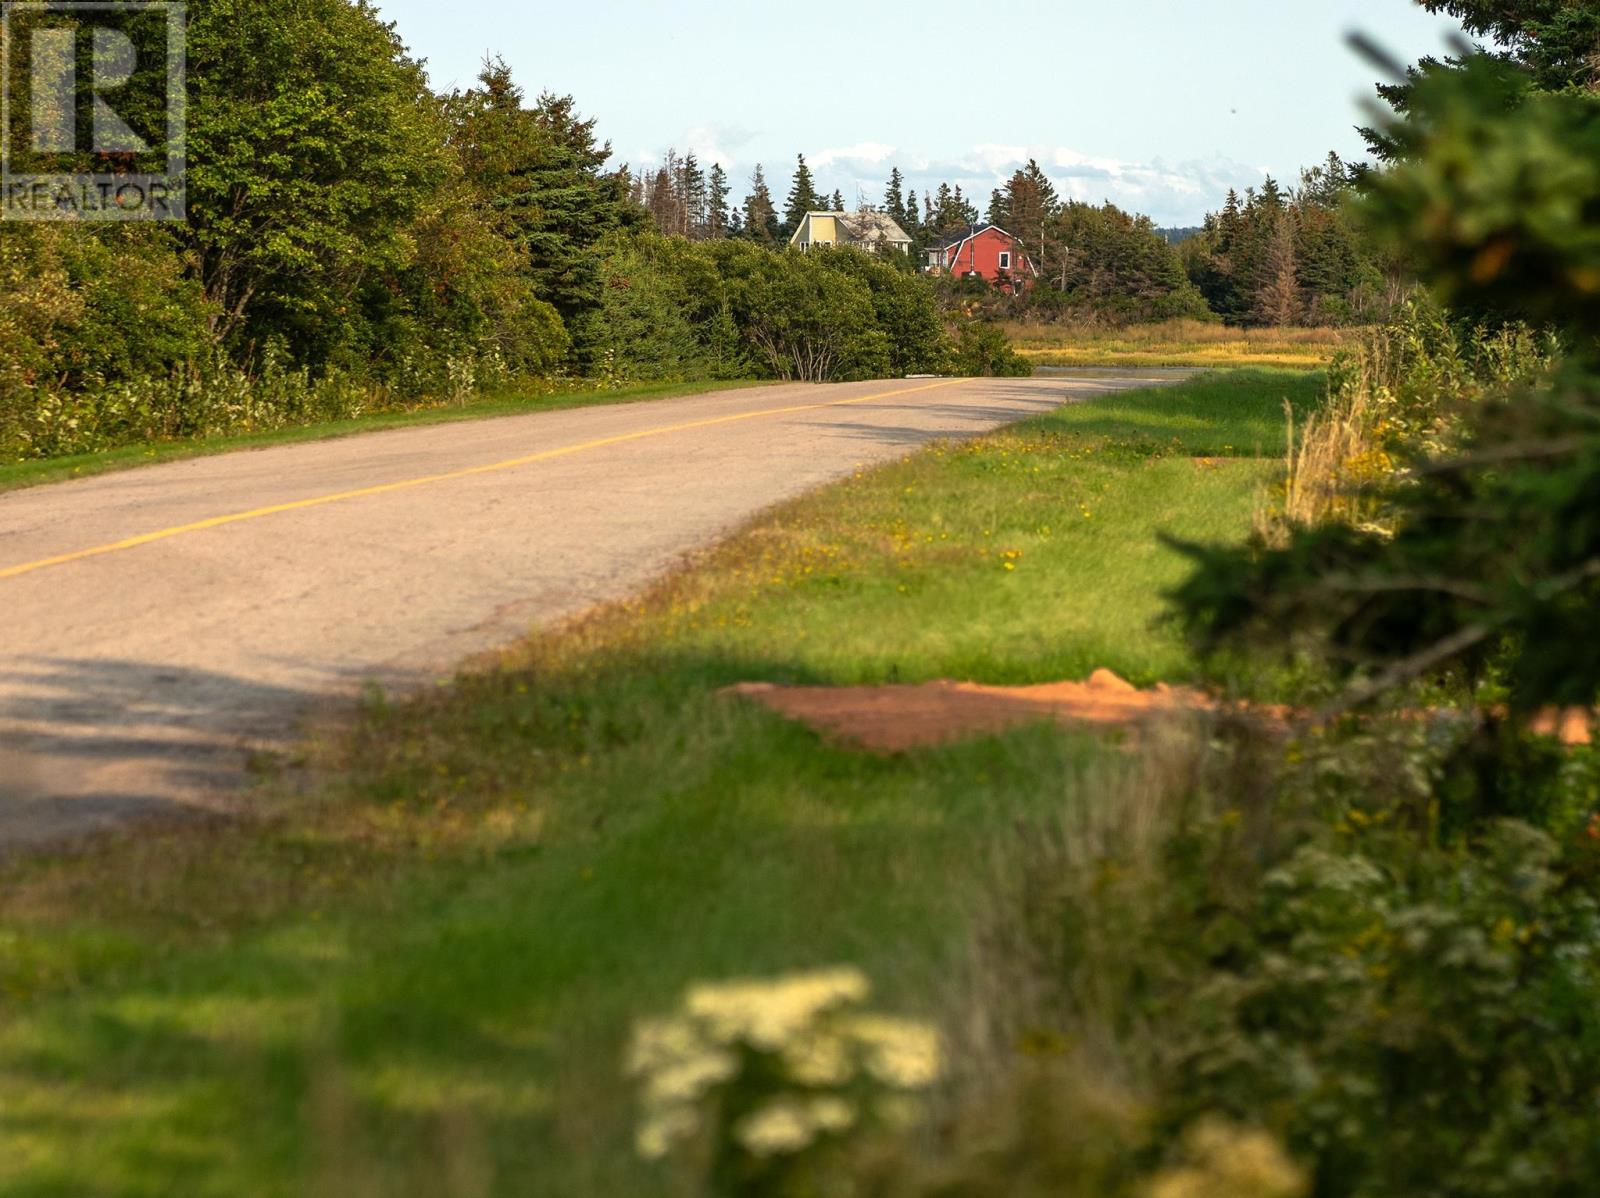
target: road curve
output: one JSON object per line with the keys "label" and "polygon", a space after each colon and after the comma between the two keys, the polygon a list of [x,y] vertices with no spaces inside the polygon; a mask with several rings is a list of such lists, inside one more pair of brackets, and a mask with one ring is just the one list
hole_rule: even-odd
{"label": "road curve", "polygon": [[1162,379],[1125,375],[1105,378],[899,381],[818,386],[792,385],[414,428],[190,460],[0,495],[0,850],[42,843],[152,815],[226,807],[239,799],[249,753],[291,747],[306,714],[321,703],[343,701],[369,680],[400,687],[434,680],[474,653],[508,642],[535,625],[627,593],[762,508],[868,464],[895,458],[936,437],[972,435],[1058,405]]}

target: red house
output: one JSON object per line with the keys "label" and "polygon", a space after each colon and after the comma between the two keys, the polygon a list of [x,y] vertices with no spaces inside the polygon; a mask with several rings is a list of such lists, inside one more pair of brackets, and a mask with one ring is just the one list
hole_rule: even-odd
{"label": "red house", "polygon": [[1006,290],[1014,291],[1026,288],[1039,273],[1017,238],[993,224],[985,226],[973,226],[939,240],[928,248],[926,269],[930,273],[948,274],[960,278],[981,278]]}

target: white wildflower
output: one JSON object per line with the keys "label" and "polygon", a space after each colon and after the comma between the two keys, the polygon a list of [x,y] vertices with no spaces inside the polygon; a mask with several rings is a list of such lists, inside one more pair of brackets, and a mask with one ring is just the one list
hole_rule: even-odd
{"label": "white wildflower", "polygon": [[713,1086],[734,1076],[738,1069],[737,1058],[732,1054],[721,1050],[710,1049],[654,1071],[648,1075],[645,1087],[646,1102],[658,1104],[690,1102],[698,1099]]}
{"label": "white wildflower", "polygon": [[863,1015],[850,1019],[846,1025],[848,1033],[859,1042],[865,1052],[868,1070],[881,1082],[902,1089],[922,1089],[933,1083],[942,1071],[942,1056],[939,1036],[933,1028],[918,1022],[884,1016]]}
{"label": "white wildflower", "polygon": [[807,1108],[792,1100],[780,1100],[768,1104],[741,1120],[734,1132],[747,1150],[758,1157],[794,1153],[810,1144],[817,1130],[815,1122]]}
{"label": "white wildflower", "polygon": [[794,1081],[807,1086],[831,1086],[840,1085],[850,1080],[855,1070],[850,1046],[842,1036],[828,1031],[818,1031],[792,1039],[783,1049],[784,1064]]}
{"label": "white wildflower", "polygon": [[867,980],[858,970],[846,967],[766,981],[750,980],[694,986],[688,993],[685,1006],[691,1016],[704,1022],[711,1034],[723,1043],[742,1041],[762,1051],[778,1051],[820,1014],[842,1004],[863,999],[869,991]]}
{"label": "white wildflower", "polygon": [[675,1107],[656,1112],[644,1121],[638,1131],[636,1139],[637,1150],[642,1157],[652,1160],[661,1159],[669,1153],[676,1142],[694,1134],[699,1125],[698,1116],[691,1107]]}

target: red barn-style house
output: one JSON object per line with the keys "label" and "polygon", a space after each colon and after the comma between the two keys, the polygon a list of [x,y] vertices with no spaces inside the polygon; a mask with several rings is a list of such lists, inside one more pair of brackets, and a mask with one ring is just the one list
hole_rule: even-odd
{"label": "red barn-style house", "polygon": [[1017,238],[995,225],[973,226],[939,240],[928,248],[926,269],[930,273],[946,274],[960,278],[982,278],[992,285],[1011,291],[1025,289],[1039,273]]}

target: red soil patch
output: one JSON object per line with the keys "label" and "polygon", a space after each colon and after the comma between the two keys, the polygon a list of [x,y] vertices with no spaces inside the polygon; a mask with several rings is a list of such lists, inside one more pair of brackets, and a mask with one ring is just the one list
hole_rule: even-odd
{"label": "red soil patch", "polygon": [[[1135,728],[1154,718],[1177,711],[1215,709],[1217,702],[1199,691],[1162,684],[1142,691],[1108,670],[1099,669],[1085,682],[1060,682],[1011,688],[945,680],[922,684],[848,687],[784,686],[768,683],[743,683],[726,691],[754,700],[787,717],[802,721],[831,739],[848,741],[878,752],[894,752],[998,732],[1040,720],[1114,728]],[[1287,713],[1280,708],[1256,709],[1271,720],[1281,721]]]}
{"label": "red soil patch", "polygon": [[[1048,720],[1059,724],[1135,730],[1153,720],[1172,713],[1217,710],[1225,705],[1198,690],[1161,684],[1141,690],[1106,669],[1098,669],[1085,681],[1006,687],[943,680],[922,684],[845,687],[785,686],[769,683],[745,683],[727,688],[725,692],[753,700],[786,717],[803,722],[831,740],[849,742],[869,750],[890,753],[1004,731],[1021,725]],[[1571,710],[1542,713],[1532,724],[1534,732],[1555,736],[1568,745],[1590,743],[1592,712]],[[1300,712],[1281,706],[1261,705],[1240,708],[1271,726],[1282,727]]]}

